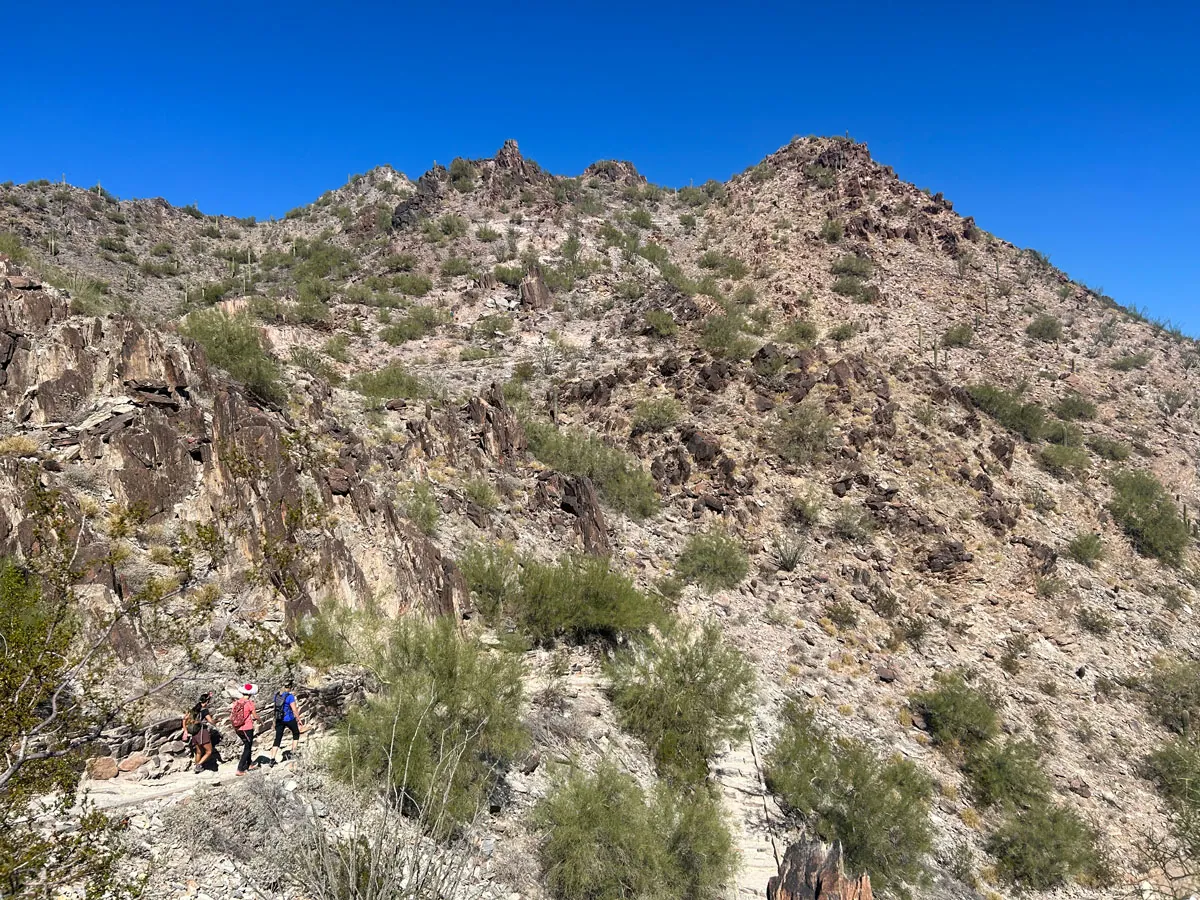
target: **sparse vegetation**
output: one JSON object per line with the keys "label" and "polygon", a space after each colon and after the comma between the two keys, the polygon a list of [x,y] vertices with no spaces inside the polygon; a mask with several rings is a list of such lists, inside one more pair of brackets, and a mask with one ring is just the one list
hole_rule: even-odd
{"label": "sparse vegetation", "polygon": [[737,586],[748,574],[749,559],[742,542],[723,530],[691,535],[675,564],[676,574],[687,582],[694,583],[709,591],[729,590]]}
{"label": "sparse vegetation", "polygon": [[1045,421],[1045,410],[1036,402],[1022,403],[1019,395],[990,384],[980,383],[969,385],[967,390],[976,406],[984,412],[993,417],[1005,427],[1022,435],[1026,440],[1033,441],[1040,439]]}
{"label": "sparse vegetation", "polygon": [[1144,685],[1148,706],[1152,714],[1169,730],[1182,735],[1190,733],[1194,721],[1200,721],[1200,661],[1183,658],[1161,657],[1156,659]]}
{"label": "sparse vegetation", "polygon": [[254,395],[267,402],[280,402],[284,395],[278,362],[265,349],[259,330],[245,314],[230,316],[216,309],[194,311],[186,317],[181,330],[201,346],[210,361],[244,384]]}
{"label": "sparse vegetation", "polygon": [[1134,354],[1129,354],[1121,356],[1109,363],[1110,368],[1121,372],[1125,372],[1146,367],[1151,360],[1151,355],[1146,352],[1139,352]]}
{"label": "sparse vegetation", "polygon": [[358,375],[350,381],[349,386],[367,398],[378,401],[397,399],[415,399],[428,396],[429,391],[423,381],[411,374],[401,363],[392,363],[382,369]]}
{"label": "sparse vegetation", "polygon": [[1035,339],[1045,342],[1057,342],[1062,338],[1063,328],[1061,321],[1049,314],[1042,314],[1035,318],[1026,328],[1026,333]]}
{"label": "sparse vegetation", "polygon": [[1042,802],[1049,796],[1050,782],[1038,764],[1041,752],[1036,744],[1031,741],[1011,739],[1002,744],[992,741],[976,746],[967,754],[964,769],[976,804],[983,809],[999,805],[1023,808]]}
{"label": "sparse vegetation", "polygon": [[1183,553],[1190,543],[1190,536],[1187,524],[1183,521],[1173,500],[1157,479],[1150,473],[1139,471],[1118,471],[1111,475],[1114,493],[1108,507],[1114,518],[1123,529],[1137,551],[1143,555],[1156,558],[1173,565],[1178,565],[1182,560]]}
{"label": "sparse vegetation", "polygon": [[937,675],[933,689],[915,694],[911,697],[911,706],[925,718],[929,733],[936,743],[952,751],[969,751],[988,741],[998,733],[999,719],[997,712],[998,700],[989,692],[969,686],[963,673],[958,671]]}
{"label": "sparse vegetation", "polygon": [[1066,421],[1082,420],[1094,420],[1097,413],[1096,405],[1079,394],[1074,392],[1069,392],[1061,398],[1054,408],[1055,414]]}
{"label": "sparse vegetation", "polygon": [[786,323],[776,335],[776,339],[782,342],[789,343],[802,347],[810,347],[816,342],[818,334],[817,327],[810,321],[799,319],[793,319]]}
{"label": "sparse vegetation", "polygon": [[811,464],[821,459],[827,449],[834,426],[833,422],[813,401],[809,400],[782,411],[775,433],[775,447],[780,456],[788,462],[798,465]]}
{"label": "sparse vegetation", "polygon": [[973,327],[967,323],[960,323],[950,327],[943,333],[941,343],[944,348],[966,348],[971,345],[974,335]]}
{"label": "sparse vegetation", "polygon": [[1095,435],[1087,438],[1087,446],[1100,458],[1109,461],[1122,462],[1128,459],[1132,448],[1124,442],[1099,435]]}
{"label": "sparse vegetation", "polygon": [[831,273],[838,276],[850,276],[864,279],[870,278],[873,272],[873,264],[870,258],[851,253],[842,256],[835,260],[830,269]]}
{"label": "sparse vegetation", "polygon": [[1068,553],[1072,559],[1085,566],[1092,567],[1103,555],[1103,545],[1098,534],[1090,532],[1080,532],[1068,545]]}
{"label": "sparse vegetation", "polygon": [[665,338],[675,335],[679,328],[670,310],[653,309],[646,312],[645,316],[646,332],[652,336],[659,338]]}
{"label": "sparse vegetation", "polygon": [[1086,451],[1078,447],[1056,444],[1050,444],[1043,447],[1039,453],[1039,461],[1046,470],[1059,479],[1066,480],[1079,477],[1086,473],[1090,466],[1090,460]]}
{"label": "sparse vegetation", "polygon": [[671,428],[679,422],[682,415],[681,405],[671,397],[661,397],[641,401],[636,405],[633,422],[635,430],[659,432]]}
{"label": "sparse vegetation", "polygon": [[1005,880],[1022,889],[1046,890],[1066,884],[1070,880],[1079,879],[1098,886],[1105,884],[1111,879],[1110,864],[1100,847],[1097,831],[1073,811],[1053,804],[1039,803],[1026,809],[1010,811],[1005,821],[987,840],[986,848],[996,861],[997,870]]}

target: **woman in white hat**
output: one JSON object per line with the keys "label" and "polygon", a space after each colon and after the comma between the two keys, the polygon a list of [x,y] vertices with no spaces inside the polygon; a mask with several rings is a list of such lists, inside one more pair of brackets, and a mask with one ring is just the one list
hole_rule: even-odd
{"label": "woman in white hat", "polygon": [[261,724],[253,697],[258,691],[258,686],[251,683],[243,683],[237,690],[239,697],[232,705],[230,716],[231,725],[243,743],[241,756],[236,775],[241,776],[250,770],[259,768],[257,764],[251,764],[254,737],[256,732],[256,725]]}

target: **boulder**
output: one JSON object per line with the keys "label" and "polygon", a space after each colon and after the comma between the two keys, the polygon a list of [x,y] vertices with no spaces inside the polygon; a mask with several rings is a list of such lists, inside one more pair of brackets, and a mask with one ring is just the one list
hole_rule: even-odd
{"label": "boulder", "polygon": [[100,781],[115,778],[119,771],[117,760],[111,756],[94,757],[87,760],[85,769],[87,777],[92,780]]}
{"label": "boulder", "polygon": [[776,875],[769,879],[766,892],[767,900],[873,900],[870,878],[865,873],[856,877],[848,877],[844,871],[843,853],[840,843],[836,841],[828,849],[822,841],[804,839],[788,847]]}
{"label": "boulder", "polygon": [[141,753],[135,753],[118,762],[118,770],[121,772],[132,772],[147,764],[151,758],[145,754]]}

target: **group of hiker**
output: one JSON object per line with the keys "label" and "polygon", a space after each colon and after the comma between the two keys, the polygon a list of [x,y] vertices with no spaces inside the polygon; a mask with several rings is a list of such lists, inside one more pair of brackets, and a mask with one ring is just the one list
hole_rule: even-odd
{"label": "group of hiker", "polygon": [[[191,746],[195,774],[201,774],[214,758],[214,749],[221,739],[211,706],[213,694],[205,692],[183,718],[183,740]],[[241,776],[260,766],[253,759],[253,745],[258,729],[263,723],[254,700],[259,691],[259,685],[246,682],[233,691],[237,695],[229,711],[229,723],[241,742],[241,752],[236,775]],[[273,701],[274,725],[274,739],[270,759],[271,766],[277,763],[285,730],[291,733],[291,756],[296,753],[303,724],[300,718],[293,684],[290,680],[275,693]]]}

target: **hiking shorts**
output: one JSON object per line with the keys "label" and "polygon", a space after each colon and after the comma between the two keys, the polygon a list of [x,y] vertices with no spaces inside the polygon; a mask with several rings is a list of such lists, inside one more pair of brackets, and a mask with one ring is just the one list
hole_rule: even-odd
{"label": "hiking shorts", "polygon": [[274,746],[278,748],[281,744],[285,730],[290,730],[292,734],[293,740],[299,741],[300,732],[297,721],[293,719],[292,721],[275,720],[275,731]]}

